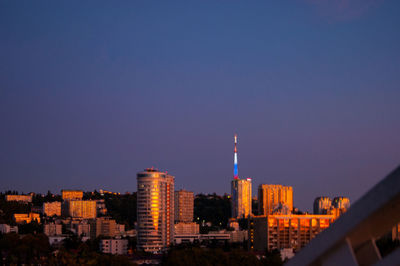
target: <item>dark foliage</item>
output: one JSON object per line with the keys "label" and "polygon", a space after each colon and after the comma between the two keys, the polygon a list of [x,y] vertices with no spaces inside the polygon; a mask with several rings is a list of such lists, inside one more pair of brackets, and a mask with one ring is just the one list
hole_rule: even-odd
{"label": "dark foliage", "polygon": [[164,256],[163,261],[163,265],[174,265],[178,266],[182,265],[197,265],[202,266],[213,265],[217,266],[222,265],[230,265],[234,266],[238,265],[242,265],[244,266],[249,265],[253,266],[264,265],[264,261],[259,259],[253,254],[240,249],[231,250],[230,252],[226,252],[219,248],[210,249],[206,249],[197,247],[193,247],[189,248],[180,248],[172,249],[169,253]]}
{"label": "dark foliage", "polygon": [[11,234],[0,235],[0,254],[1,258],[6,265],[13,264],[42,264],[46,262],[46,258],[51,255],[51,249],[48,240],[47,236],[43,234],[38,234],[34,235],[30,234],[26,235],[21,238],[16,233],[9,233]]}
{"label": "dark foliage", "polygon": [[226,195],[222,196],[216,195],[215,193],[207,195],[202,194],[196,195],[194,202],[194,216],[196,221],[199,222],[205,221],[206,222],[211,222],[213,226],[218,226],[224,228],[226,228],[228,220],[231,216],[231,205],[229,197]]}
{"label": "dark foliage", "polygon": [[45,196],[43,196],[39,194],[35,194],[32,198],[32,202],[34,206],[42,206],[43,204],[43,203],[47,202],[62,201],[62,199],[61,195],[52,194],[49,190]]}
{"label": "dark foliage", "polygon": [[30,223],[24,224],[19,224],[18,226],[18,230],[19,234],[35,234],[42,233],[43,231],[43,224],[39,224],[36,220]]}
{"label": "dark foliage", "polygon": [[136,206],[137,199],[136,196],[136,192],[131,194],[117,195],[104,195],[105,202],[108,214],[116,220],[120,224],[125,224],[126,229],[132,229],[137,219]]}

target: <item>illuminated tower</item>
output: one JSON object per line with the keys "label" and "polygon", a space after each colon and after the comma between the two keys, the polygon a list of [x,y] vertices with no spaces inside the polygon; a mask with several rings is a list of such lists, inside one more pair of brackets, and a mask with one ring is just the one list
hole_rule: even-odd
{"label": "illuminated tower", "polygon": [[251,215],[252,205],[252,187],[251,178],[244,179],[240,179],[238,175],[237,152],[237,136],[235,133],[234,140],[234,178],[231,183],[232,205],[232,218],[246,218]]}
{"label": "illuminated tower", "polygon": [[163,250],[173,242],[174,232],[174,177],[164,172],[160,172],[151,168],[137,174],[137,235],[138,239],[137,245],[138,249],[148,252],[156,252]]}
{"label": "illuminated tower", "polygon": [[234,179],[238,179],[239,178],[238,175],[238,170],[237,153],[237,134],[235,134],[234,137]]}

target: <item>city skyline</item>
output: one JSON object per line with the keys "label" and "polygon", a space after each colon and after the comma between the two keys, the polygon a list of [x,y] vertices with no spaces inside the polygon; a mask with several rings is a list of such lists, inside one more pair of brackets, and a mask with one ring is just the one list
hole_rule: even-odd
{"label": "city skyline", "polygon": [[117,7],[102,1],[91,3],[4,2],[0,3],[0,100],[0,169],[1,191],[12,190],[23,192],[57,192],[64,188],[87,190],[102,189],[123,192],[136,190],[136,172],[152,166],[173,173],[176,178],[176,190],[185,189],[199,193],[230,193],[229,183],[232,178],[232,133],[240,136],[240,178],[252,177],[253,196],[259,184],[280,184],[293,187],[294,206],[304,210],[312,211],[314,198],[344,196],[354,202],[398,165],[400,138],[400,108],[398,104],[400,75],[400,37],[397,31],[400,19],[397,13],[400,3],[396,1],[353,1],[343,5],[336,1],[298,1],[290,4],[258,2],[253,4],[204,2],[194,4],[171,2],[157,4],[130,2]]}

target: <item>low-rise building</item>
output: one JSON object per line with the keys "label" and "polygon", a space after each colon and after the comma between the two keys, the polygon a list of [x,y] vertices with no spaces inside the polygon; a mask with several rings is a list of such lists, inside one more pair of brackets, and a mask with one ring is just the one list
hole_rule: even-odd
{"label": "low-rise building", "polygon": [[248,242],[250,250],[261,251],[288,248],[298,251],[307,244],[318,234],[327,228],[328,228],[335,218],[333,215],[307,215],[273,215],[254,217],[249,220],[249,240]]}
{"label": "low-rise building", "polygon": [[88,222],[84,221],[77,224],[73,224],[73,228],[75,229],[75,233],[79,236],[83,236],[90,237],[90,224]]}
{"label": "low-rise building", "polygon": [[176,223],[174,226],[174,234],[177,235],[199,234],[199,224],[193,222],[189,222],[185,223],[186,222],[179,222],[181,223]]}
{"label": "low-rise building", "polygon": [[31,213],[33,212],[26,214],[14,214],[14,219],[16,223],[31,223],[31,222],[36,220],[39,224],[40,222],[40,215],[36,213]]}
{"label": "low-rise building", "polygon": [[54,223],[44,224],[44,234],[46,234],[48,236],[54,236],[61,235],[62,233],[62,226],[63,225]]}
{"label": "low-rise building", "polygon": [[59,235],[55,236],[51,236],[47,237],[49,238],[49,244],[52,246],[61,246],[63,242],[67,237],[66,235]]}
{"label": "low-rise building", "polygon": [[236,230],[234,231],[227,231],[230,235],[230,242],[240,242],[247,241],[248,239],[248,231],[246,230]]}
{"label": "low-rise building", "polygon": [[43,214],[50,217],[53,216],[61,216],[61,202],[54,201],[56,202],[47,202],[43,203]]}
{"label": "low-rise building", "polygon": [[14,232],[12,233],[18,233],[18,226],[13,226],[6,224],[0,224],[0,233],[5,234]]}
{"label": "low-rise building", "polygon": [[101,217],[96,219],[90,220],[90,236],[92,239],[100,236],[109,237],[115,237],[116,235],[116,220],[105,217]]}
{"label": "low-rise building", "polygon": [[126,239],[102,239],[100,242],[100,251],[104,253],[112,254],[116,254],[123,255],[127,254],[128,250],[128,240]]}
{"label": "low-rise building", "polygon": [[82,200],[83,196],[83,191],[81,190],[61,190],[62,195],[62,199],[65,200]]}
{"label": "low-rise building", "polygon": [[6,201],[14,201],[26,203],[31,203],[32,201],[32,195],[6,195]]}

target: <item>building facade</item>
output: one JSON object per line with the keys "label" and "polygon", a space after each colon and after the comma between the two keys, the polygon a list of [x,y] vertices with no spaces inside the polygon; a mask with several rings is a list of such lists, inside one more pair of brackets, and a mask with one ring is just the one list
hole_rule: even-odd
{"label": "building facade", "polygon": [[32,195],[6,195],[6,201],[16,201],[21,202],[28,203],[32,202]]}
{"label": "building facade", "polygon": [[137,248],[149,252],[158,252],[164,249],[172,243],[174,238],[174,220],[175,216],[174,209],[174,177],[167,174],[167,173],[148,168],[142,172],[137,173],[137,238],[138,236]]}
{"label": "building facade", "polygon": [[332,207],[332,200],[328,197],[318,197],[314,200],[313,213],[316,214],[328,214],[330,210]]}
{"label": "building facade", "polygon": [[259,251],[271,251],[275,249],[281,250],[282,249],[289,248],[297,251],[306,245],[318,234],[330,226],[330,225],[334,220],[334,215],[269,215],[254,217],[249,221],[249,240],[248,242],[250,250]]}
{"label": "building facade", "polygon": [[350,207],[350,199],[346,197],[335,197],[332,202],[333,209],[334,208],[348,210]]}
{"label": "building facade", "polygon": [[50,217],[53,216],[61,216],[61,202],[54,201],[56,202],[47,202],[43,203],[43,207],[42,208],[43,214]]}
{"label": "building facade", "polygon": [[65,200],[82,200],[83,196],[83,191],[81,190],[61,190],[62,194],[62,199]]}
{"label": "building facade", "polygon": [[69,225],[69,229],[81,237],[90,237],[90,220],[81,220],[83,221],[77,220],[73,220]]}
{"label": "building facade", "polygon": [[44,225],[44,234],[48,236],[53,236],[62,235],[62,224],[50,223]]}
{"label": "building facade", "polygon": [[250,178],[245,179],[241,179],[237,178],[237,179],[232,180],[231,184],[232,206],[232,218],[246,218],[250,216],[252,212],[252,183]]}
{"label": "building facade", "polygon": [[183,190],[178,190],[180,191],[175,191],[175,208],[174,206],[175,214],[175,222],[192,222],[193,220],[194,208],[194,193],[189,191]]}
{"label": "building facade", "polygon": [[17,233],[18,235],[18,226],[13,226],[6,224],[0,224],[0,233],[4,234],[11,233]]}
{"label": "building facade", "polygon": [[115,237],[117,232],[116,229],[117,222],[113,219],[103,217],[91,220],[90,221],[90,237],[93,239],[100,236],[109,237]]}
{"label": "building facade", "polygon": [[174,226],[174,231],[175,235],[184,235],[199,234],[199,224],[192,222],[188,223],[180,222],[181,223],[176,223]]}
{"label": "building facade", "polygon": [[40,215],[36,213],[31,213],[33,212],[26,214],[14,214],[14,219],[16,223],[31,223],[33,221],[38,221],[36,222],[40,223]]}
{"label": "building facade", "polygon": [[258,188],[258,215],[283,214],[291,214],[293,209],[293,188],[289,186],[285,186],[272,184],[261,184]]}
{"label": "building facade", "polygon": [[68,200],[64,202],[63,203],[62,208],[62,212],[63,216],[69,216],[73,218],[90,219],[96,218],[97,214],[96,201],[86,200]]}
{"label": "building facade", "polygon": [[125,255],[128,253],[128,240],[126,239],[102,239],[100,242],[100,249],[102,253],[112,254]]}

